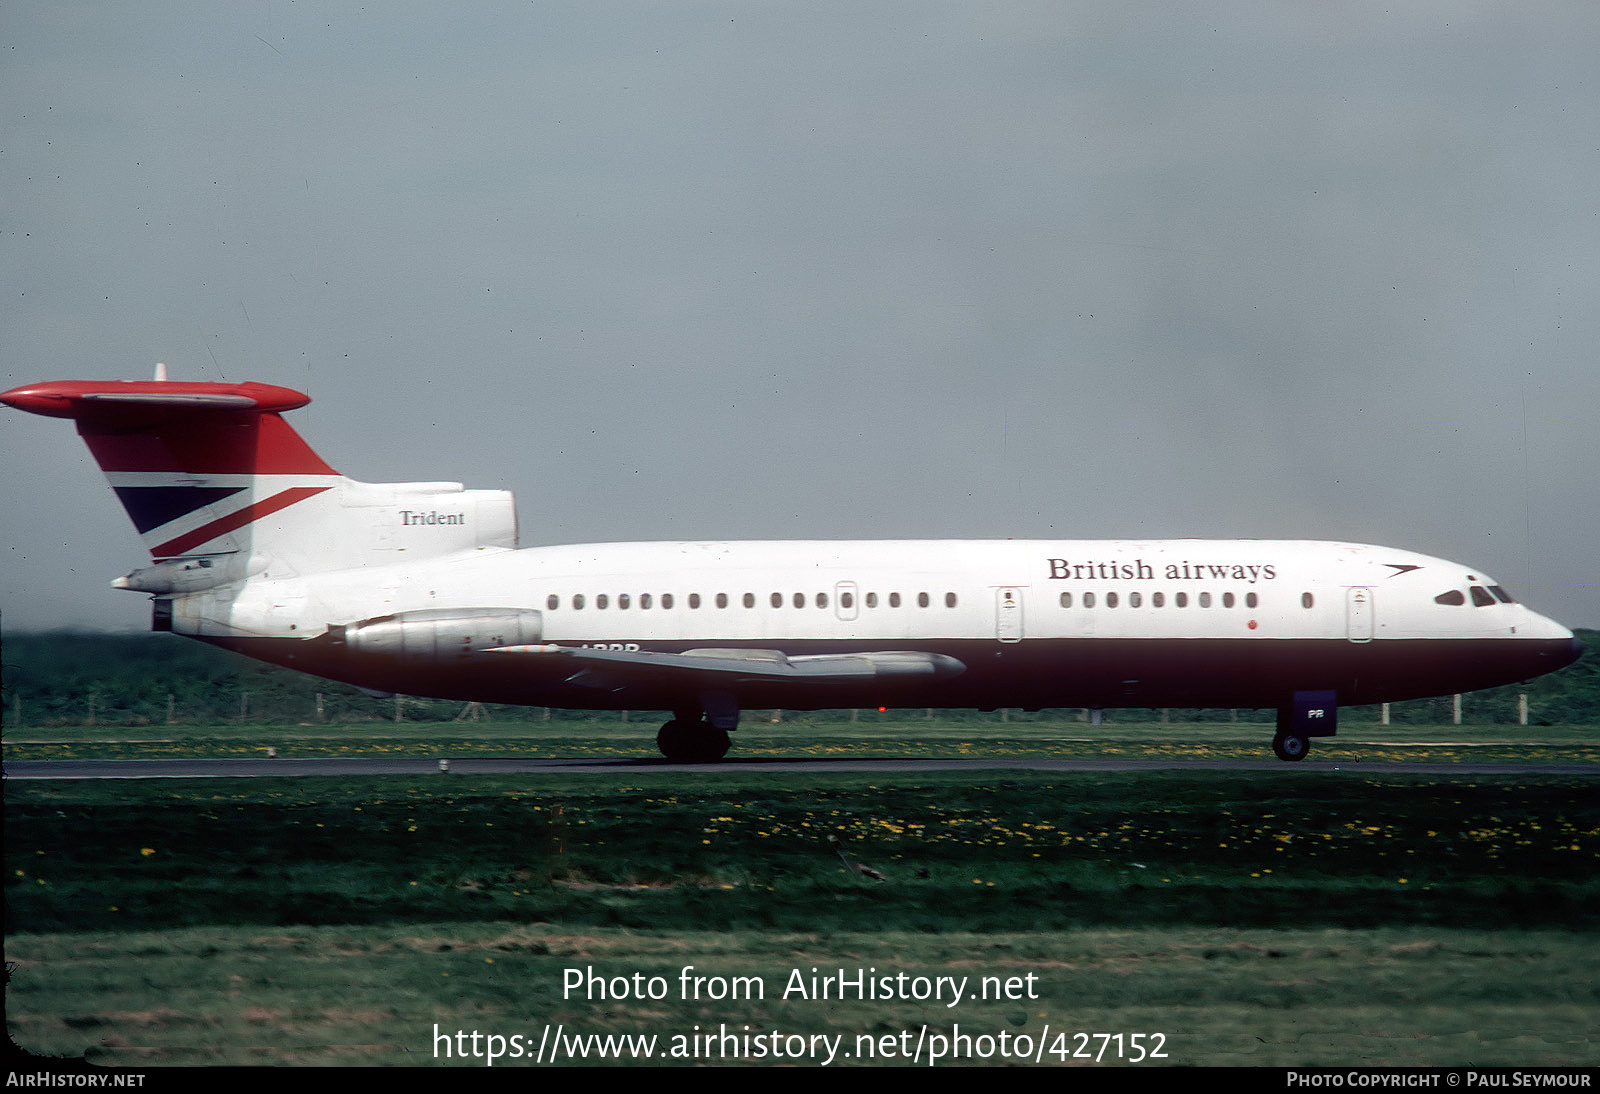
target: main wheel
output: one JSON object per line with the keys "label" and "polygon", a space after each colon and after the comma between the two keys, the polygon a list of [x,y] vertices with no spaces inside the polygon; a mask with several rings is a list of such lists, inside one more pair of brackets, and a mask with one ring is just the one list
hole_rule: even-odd
{"label": "main wheel", "polygon": [[728,752],[730,745],[730,737],[726,731],[714,727],[707,723],[697,723],[695,736],[694,759],[690,762],[703,763],[713,763],[721,761]]}
{"label": "main wheel", "polygon": [[693,743],[692,722],[675,719],[665,723],[658,732],[657,741],[658,749],[667,760],[674,762],[690,762],[689,752]]}
{"label": "main wheel", "polygon": [[706,722],[675,719],[664,724],[658,734],[657,740],[658,748],[664,757],[673,763],[707,763],[719,761],[725,756],[730,745],[728,734]]}
{"label": "main wheel", "polygon": [[1309,738],[1295,734],[1283,734],[1275,736],[1273,743],[1274,752],[1281,761],[1298,761],[1304,759],[1309,751]]}

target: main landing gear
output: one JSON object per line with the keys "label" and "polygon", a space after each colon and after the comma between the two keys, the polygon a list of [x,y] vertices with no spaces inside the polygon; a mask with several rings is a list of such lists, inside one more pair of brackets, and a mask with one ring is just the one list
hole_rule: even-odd
{"label": "main landing gear", "polygon": [[722,760],[730,746],[730,738],[727,732],[702,719],[687,719],[675,718],[663,725],[658,733],[657,740],[658,749],[667,760],[676,763],[713,763]]}
{"label": "main landing gear", "polygon": [[741,707],[733,694],[725,692],[706,692],[698,695],[698,706],[675,709],[673,719],[662,726],[657,738],[658,748],[668,761],[678,763],[713,763],[722,760],[730,746],[729,733],[737,728]]}

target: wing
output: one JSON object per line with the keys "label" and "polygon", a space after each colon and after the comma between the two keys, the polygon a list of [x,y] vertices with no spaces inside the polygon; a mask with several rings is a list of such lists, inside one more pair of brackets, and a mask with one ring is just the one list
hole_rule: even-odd
{"label": "wing", "polygon": [[947,655],[913,651],[879,651],[838,654],[790,656],[778,650],[697,648],[680,653],[610,650],[541,644],[496,647],[485,652],[514,656],[559,659],[570,664],[572,671],[565,683],[608,690],[638,687],[687,691],[736,691],[742,685],[796,683],[815,684],[951,678],[965,671],[963,662]]}

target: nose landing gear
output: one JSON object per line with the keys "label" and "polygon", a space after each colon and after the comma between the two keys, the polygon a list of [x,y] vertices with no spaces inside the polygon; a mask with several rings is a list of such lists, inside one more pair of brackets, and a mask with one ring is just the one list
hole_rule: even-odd
{"label": "nose landing gear", "polygon": [[1308,737],[1292,734],[1274,736],[1273,745],[1274,752],[1280,760],[1289,761],[1297,761],[1302,759],[1309,753],[1310,743]]}
{"label": "nose landing gear", "polygon": [[1310,737],[1335,735],[1337,727],[1338,695],[1333,690],[1303,690],[1294,692],[1289,704],[1279,708],[1273,746],[1274,752],[1280,760],[1291,762],[1303,760],[1310,751]]}

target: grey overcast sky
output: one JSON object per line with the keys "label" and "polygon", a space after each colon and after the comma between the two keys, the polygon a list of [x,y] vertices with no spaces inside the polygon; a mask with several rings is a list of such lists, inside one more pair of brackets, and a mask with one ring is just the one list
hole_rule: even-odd
{"label": "grey overcast sky", "polygon": [[[4,387],[48,379],[147,378],[158,359],[178,378],[271,382],[310,391],[316,402],[290,419],[334,467],[367,482],[448,479],[518,491],[524,544],[621,539],[996,537],[1226,537],[1350,539],[1418,550],[1477,566],[1565,624],[1598,626],[1600,331],[1600,4],[1574,3],[861,3],[80,3],[12,1],[0,8],[0,328]],[[7,629],[146,627],[146,599],[107,584],[144,560],[137,538],[68,423],[0,410],[0,609]]]}

